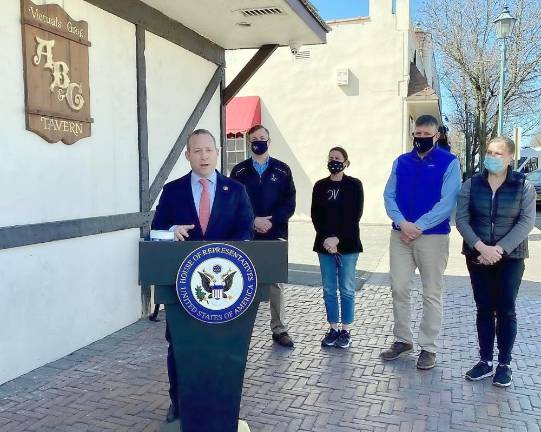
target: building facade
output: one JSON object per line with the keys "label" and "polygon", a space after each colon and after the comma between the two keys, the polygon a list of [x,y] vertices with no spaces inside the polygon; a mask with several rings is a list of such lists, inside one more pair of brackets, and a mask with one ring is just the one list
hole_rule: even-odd
{"label": "building facade", "polygon": [[[3,85],[0,121],[2,156],[0,178],[3,194],[0,204],[0,304],[5,324],[0,327],[0,384],[80,348],[138,320],[150,306],[150,287],[138,286],[138,242],[146,234],[163,184],[190,171],[183,154],[187,135],[195,128],[208,128],[217,138],[220,146],[225,142],[224,117],[224,92],[235,93],[243,82],[241,78],[233,91],[224,84],[225,49],[287,46],[292,39],[311,44],[325,43],[326,27],[306,0],[272,0],[272,14],[253,7],[252,0],[177,2],[161,0],[33,0],[3,0],[0,36],[5,67],[0,68],[0,81]],[[71,126],[77,113],[58,113],[69,91],[85,90],[90,108],[91,135],[68,146],[62,142],[50,143],[26,128],[25,117],[45,114],[25,106],[26,97],[37,88],[51,82],[51,93],[46,89],[44,96],[54,106],[43,127],[57,129],[59,133],[78,133],[78,127]],[[60,50],[61,42],[88,48],[88,60]],[[42,37],[26,37],[26,48],[37,57],[23,57],[21,25]],[[73,78],[87,66],[89,90]],[[25,64],[33,70],[39,81],[25,82]],[[38,61],[42,55],[52,59],[44,64]],[[254,63],[259,65],[267,58],[259,55]]]}
{"label": "building facade", "polygon": [[[294,55],[288,47],[279,48],[244,87],[238,96],[259,98],[261,122],[270,130],[272,139],[271,154],[289,164],[292,168],[298,193],[296,219],[308,220],[310,212],[311,190],[315,182],[328,174],[326,167],[328,151],[334,146],[342,146],[348,151],[351,161],[350,174],[361,179],[365,189],[365,223],[387,223],[382,194],[394,158],[409,148],[414,120],[421,114],[431,114],[440,117],[439,87],[430,37],[410,23],[409,0],[370,0],[370,16],[327,22],[332,30],[328,35],[326,45],[318,46],[304,45]],[[252,55],[248,50],[227,51],[226,81],[230,80]],[[228,136],[236,138],[229,151],[238,151],[242,146],[242,131],[236,123],[233,129],[227,125]],[[251,123],[246,119],[245,131]]]}

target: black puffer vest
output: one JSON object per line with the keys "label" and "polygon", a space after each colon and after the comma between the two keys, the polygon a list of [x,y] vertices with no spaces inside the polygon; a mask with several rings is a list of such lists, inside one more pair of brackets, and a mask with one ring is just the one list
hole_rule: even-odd
{"label": "black puffer vest", "polygon": [[[506,180],[498,189],[492,199],[492,190],[488,182],[488,174],[486,170],[473,176],[471,182],[469,207],[470,215],[470,224],[473,230],[485,244],[493,246],[509,232],[518,221],[520,214],[525,177],[522,173],[516,172],[508,168]],[[506,256],[510,258],[528,258],[528,242],[526,238],[518,247]],[[464,242],[463,247],[463,253],[468,256],[478,256],[479,254],[476,250],[471,248]]]}

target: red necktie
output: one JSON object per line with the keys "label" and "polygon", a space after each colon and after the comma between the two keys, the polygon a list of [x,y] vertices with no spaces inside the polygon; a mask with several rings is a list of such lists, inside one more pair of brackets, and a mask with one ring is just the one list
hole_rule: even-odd
{"label": "red necktie", "polygon": [[201,178],[199,181],[202,186],[202,189],[199,206],[199,219],[200,225],[204,235],[207,229],[210,216],[210,203],[209,184],[209,180],[205,178]]}

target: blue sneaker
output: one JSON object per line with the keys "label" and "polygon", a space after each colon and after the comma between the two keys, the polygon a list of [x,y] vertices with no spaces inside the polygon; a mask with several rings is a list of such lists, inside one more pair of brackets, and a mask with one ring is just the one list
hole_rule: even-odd
{"label": "blue sneaker", "polygon": [[494,374],[493,366],[491,365],[489,366],[487,362],[481,360],[471,369],[465,374],[465,379],[472,381],[478,381],[490,376]]}
{"label": "blue sneaker", "polygon": [[339,331],[332,328],[331,328],[325,336],[321,343],[322,347],[329,347],[334,346],[339,337],[340,333]]}
{"label": "blue sneaker", "polygon": [[351,345],[352,339],[350,334],[349,331],[345,330],[342,329],[335,343],[335,346],[339,348],[347,348]]}
{"label": "blue sneaker", "polygon": [[512,370],[508,365],[500,364],[496,367],[496,371],[493,380],[493,385],[500,387],[507,387],[511,385],[512,381]]}

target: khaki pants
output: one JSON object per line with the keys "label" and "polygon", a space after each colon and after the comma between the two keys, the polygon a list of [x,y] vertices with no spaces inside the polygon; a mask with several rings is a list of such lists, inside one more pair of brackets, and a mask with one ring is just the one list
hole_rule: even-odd
{"label": "khaki pants", "polygon": [[449,236],[445,234],[422,235],[408,246],[400,240],[400,232],[393,230],[391,234],[390,245],[390,271],[393,302],[394,326],[394,336],[396,341],[409,343],[413,343],[413,336],[411,328],[411,317],[410,292],[414,281],[415,269],[419,268],[423,289],[423,312],[419,330],[418,345],[423,350],[436,353],[437,349],[436,341],[440,332],[442,316],[442,301],[443,275],[447,265],[449,250]]}
{"label": "khaki pants", "polygon": [[285,322],[285,304],[283,284],[277,283],[273,283],[271,284],[261,284],[258,286],[263,287],[267,286],[269,289],[271,321],[270,326],[273,333],[278,335],[289,330]]}

